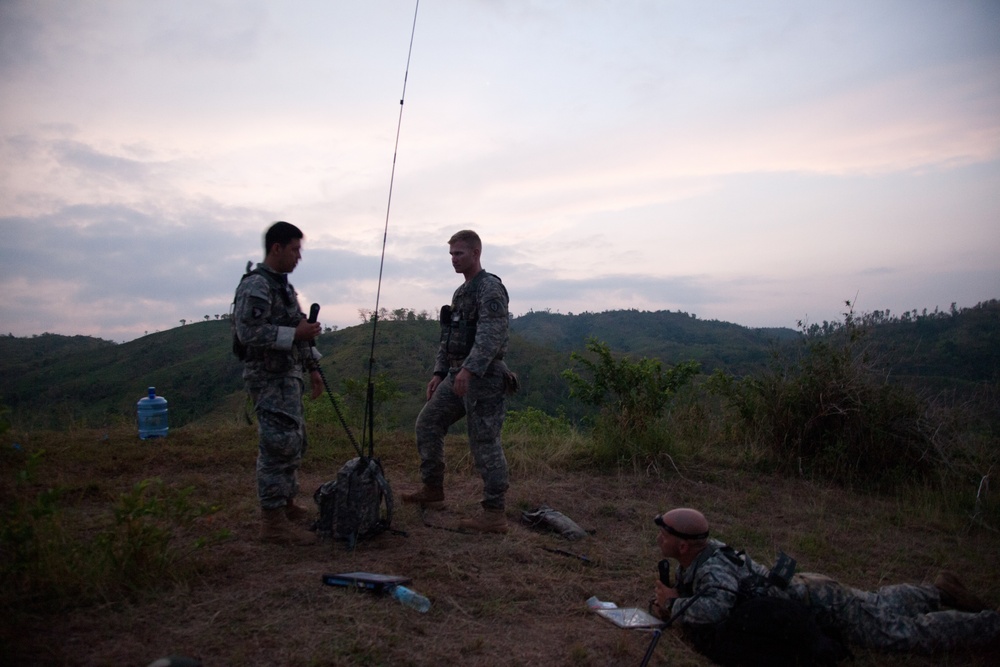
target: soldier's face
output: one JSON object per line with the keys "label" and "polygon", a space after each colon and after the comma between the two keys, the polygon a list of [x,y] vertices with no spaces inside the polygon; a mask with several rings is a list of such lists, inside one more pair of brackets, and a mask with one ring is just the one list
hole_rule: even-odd
{"label": "soldier's face", "polygon": [[657,542],[662,554],[666,557],[671,557],[676,558],[680,553],[681,546],[686,542],[671,534],[664,528],[660,527],[658,531]]}
{"label": "soldier's face", "polygon": [[279,272],[286,273],[292,272],[301,258],[301,239],[292,239],[287,245],[283,246],[276,244],[276,267]]}
{"label": "soldier's face", "polygon": [[476,257],[475,250],[468,245],[462,242],[457,242],[450,245],[451,262],[456,273],[464,273],[474,266]]}
{"label": "soldier's face", "polygon": [[667,557],[671,557],[675,556],[674,550],[673,537],[667,533],[664,529],[660,528],[658,531],[657,542],[663,556]]}

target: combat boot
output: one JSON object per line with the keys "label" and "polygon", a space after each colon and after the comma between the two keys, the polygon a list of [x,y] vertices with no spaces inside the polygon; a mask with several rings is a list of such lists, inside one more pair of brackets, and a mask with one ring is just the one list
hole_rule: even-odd
{"label": "combat boot", "polygon": [[500,509],[484,509],[478,517],[462,519],[459,524],[459,529],[463,531],[483,533],[506,533],[508,529],[506,517],[504,511]]}
{"label": "combat boot", "polygon": [[295,524],[305,524],[310,516],[310,512],[307,508],[297,504],[294,499],[290,498],[288,500],[284,510],[286,518],[291,522]]}
{"label": "combat boot", "polygon": [[307,546],[318,543],[316,534],[291,524],[285,514],[285,508],[276,508],[274,509],[262,509],[262,520],[260,534],[260,540],[267,543],[283,545]]}
{"label": "combat boot", "polygon": [[401,498],[402,502],[407,503],[424,505],[443,502],[444,498],[443,486],[435,486],[424,484],[421,489],[415,492],[401,494]]}
{"label": "combat boot", "polygon": [[954,573],[947,571],[940,571],[934,582],[934,586],[938,589],[942,605],[961,611],[977,613],[991,608],[974,594],[966,589],[962,583]]}

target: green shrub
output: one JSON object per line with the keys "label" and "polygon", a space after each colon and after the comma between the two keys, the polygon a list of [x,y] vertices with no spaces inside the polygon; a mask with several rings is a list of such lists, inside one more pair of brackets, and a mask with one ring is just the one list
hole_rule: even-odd
{"label": "green shrub", "polygon": [[949,467],[951,456],[939,415],[935,414],[934,405],[911,389],[891,382],[888,364],[868,343],[869,326],[864,316],[855,316],[848,301],[843,323],[807,328],[800,323],[803,334],[801,346],[790,351],[777,351],[769,368],[758,374],[740,379],[719,371],[707,383],[713,393],[726,397],[734,424],[733,433],[741,435],[747,444],[763,448],[780,470],[873,488],[891,487],[904,480],[930,480]]}
{"label": "green shrub", "polygon": [[571,396],[600,409],[593,431],[595,460],[599,463],[629,464],[633,467],[644,467],[669,448],[669,432],[660,421],[677,392],[690,383],[699,372],[701,366],[693,360],[664,368],[660,360],[645,358],[634,361],[626,357],[615,359],[606,343],[591,338],[586,347],[597,359],[592,359],[578,352],[571,353],[571,359],[582,365],[588,371],[589,379],[571,369],[563,371],[562,376],[569,382]]}

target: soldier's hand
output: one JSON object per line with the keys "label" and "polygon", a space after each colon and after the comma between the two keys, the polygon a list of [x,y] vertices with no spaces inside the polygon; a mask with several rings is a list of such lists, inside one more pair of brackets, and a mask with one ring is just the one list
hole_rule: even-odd
{"label": "soldier's hand", "polygon": [[453,391],[457,396],[462,397],[467,393],[469,386],[469,381],[472,375],[472,373],[467,369],[463,367],[457,373],[453,382]]}
{"label": "soldier's hand", "polygon": [[315,400],[317,398],[321,395],[323,387],[322,382],[322,378],[319,372],[315,370],[310,372],[311,395],[311,399]]}
{"label": "soldier's hand", "polygon": [[298,324],[295,329],[294,340],[299,341],[312,341],[321,334],[322,328],[320,322],[309,323],[307,320],[303,319]]}
{"label": "soldier's hand", "polygon": [[434,375],[427,385],[425,400],[429,400],[440,384],[444,380],[440,376]]}
{"label": "soldier's hand", "polygon": [[657,579],[655,582],[655,591],[656,603],[661,606],[666,606],[668,600],[679,598],[679,594],[677,590],[666,585]]}

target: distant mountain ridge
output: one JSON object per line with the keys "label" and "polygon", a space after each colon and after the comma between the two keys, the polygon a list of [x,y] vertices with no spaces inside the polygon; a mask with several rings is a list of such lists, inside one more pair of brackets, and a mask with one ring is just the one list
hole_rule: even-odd
{"label": "distant mountain ridge", "polygon": [[595,338],[608,344],[613,351],[637,357],[655,357],[667,364],[694,358],[709,369],[724,367],[735,372],[743,372],[764,362],[773,345],[799,339],[799,332],[786,328],[757,329],[715,320],[701,320],[684,312],[660,311],[618,310],[572,315],[532,312],[514,319],[511,326],[513,331],[528,340],[566,353],[583,348],[587,340]]}
{"label": "distant mountain ridge", "polygon": [[[120,344],[90,337],[44,334],[28,338],[0,337],[0,402],[10,408],[16,423],[28,428],[94,427],[134,420],[136,403],[151,385],[168,400],[172,428],[204,418],[239,400],[242,392],[241,365],[232,354],[228,319],[196,322]],[[511,409],[534,407],[553,414],[562,411],[570,417],[580,414],[560,373],[571,366],[570,352],[583,350],[591,337],[607,343],[616,354],[660,359],[665,365],[695,359],[706,373],[719,368],[742,376],[766,365],[775,349],[799,339],[801,334],[790,329],[755,329],[719,321],[704,321],[682,312],[624,310],[570,315],[536,311],[512,319],[509,363],[522,378],[522,391],[511,400]],[[902,351],[900,372],[912,379],[928,378],[940,382],[1000,382],[1000,302],[993,301],[958,312],[904,322],[888,320],[873,329],[881,346]],[[378,321],[374,353],[376,371],[393,381],[402,396],[388,406],[390,426],[410,427],[422,403],[424,388],[431,372],[439,333],[437,321],[422,319]],[[321,363],[334,391],[340,391],[342,379],[367,380],[372,341],[370,323],[323,334],[317,344],[325,356]]]}

